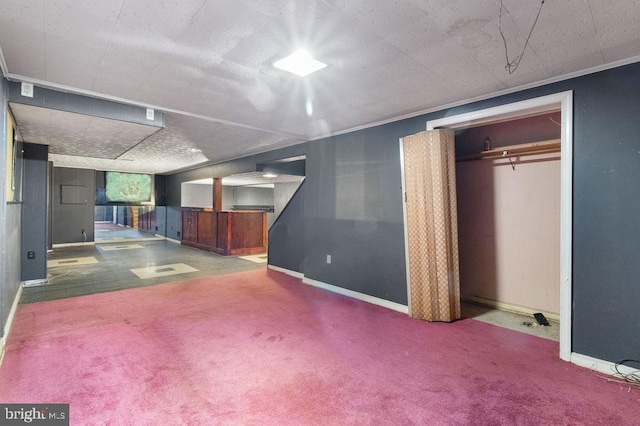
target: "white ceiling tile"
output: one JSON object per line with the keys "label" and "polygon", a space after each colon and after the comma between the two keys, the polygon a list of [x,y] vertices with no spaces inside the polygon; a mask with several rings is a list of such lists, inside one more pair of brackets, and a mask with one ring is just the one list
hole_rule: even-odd
{"label": "white ceiling tile", "polygon": [[18,123],[23,140],[27,142],[48,145],[50,152],[54,154],[71,155],[110,159],[115,159],[122,154],[158,130],[156,127],[96,117],[15,103],[11,103],[11,109]]}
{"label": "white ceiling tile", "polygon": [[616,61],[631,57],[638,55],[638,40],[640,36],[640,3],[636,0],[621,0],[605,2],[597,1],[589,1],[593,15],[593,19],[603,53],[605,61]]}
{"label": "white ceiling tile", "polygon": [[16,2],[4,0],[0,4],[0,45],[1,50],[10,72],[30,76],[37,79],[46,79],[46,74],[44,37],[45,39],[44,14],[42,2],[33,0]]}

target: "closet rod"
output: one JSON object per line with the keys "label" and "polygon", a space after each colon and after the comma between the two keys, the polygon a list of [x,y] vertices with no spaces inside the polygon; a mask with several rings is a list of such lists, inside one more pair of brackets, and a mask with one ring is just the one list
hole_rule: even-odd
{"label": "closet rod", "polygon": [[471,161],[475,160],[508,158],[520,156],[533,155],[558,152],[561,151],[561,139],[555,139],[553,140],[517,145],[500,147],[493,149],[470,155],[462,156],[456,158],[456,162]]}

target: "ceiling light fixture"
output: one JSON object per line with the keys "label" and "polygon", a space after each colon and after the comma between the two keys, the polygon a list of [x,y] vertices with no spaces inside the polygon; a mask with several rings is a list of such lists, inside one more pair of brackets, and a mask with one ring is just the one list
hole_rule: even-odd
{"label": "ceiling light fixture", "polygon": [[278,61],[273,64],[275,67],[292,73],[302,77],[306,76],[327,66],[327,65],[313,58],[310,53],[303,49],[299,49],[290,55]]}
{"label": "ceiling light fixture", "polygon": [[274,178],[278,177],[278,175],[273,173],[267,173],[263,174],[263,177],[268,178]]}

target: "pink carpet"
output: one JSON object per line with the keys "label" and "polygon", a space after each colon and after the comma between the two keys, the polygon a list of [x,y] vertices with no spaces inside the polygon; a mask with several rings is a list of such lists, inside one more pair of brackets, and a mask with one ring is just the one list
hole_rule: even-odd
{"label": "pink carpet", "polygon": [[640,391],[605,381],[589,371],[558,360],[557,343],[471,320],[448,324],[413,321],[405,315],[300,284],[296,279],[271,271],[261,270],[19,306],[0,374],[0,403],[70,403],[71,425],[112,424],[122,425],[200,424],[304,424],[537,425],[638,425],[640,410]]}

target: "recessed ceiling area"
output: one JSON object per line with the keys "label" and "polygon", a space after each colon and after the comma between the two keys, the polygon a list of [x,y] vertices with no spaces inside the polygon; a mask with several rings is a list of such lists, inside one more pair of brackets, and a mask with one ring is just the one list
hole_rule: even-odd
{"label": "recessed ceiling area", "polygon": [[[267,187],[272,187],[276,183],[283,183],[300,182],[304,180],[304,176],[280,174],[275,177],[264,177],[263,172],[247,172],[224,177],[222,180],[222,186],[244,186]],[[207,178],[186,182],[184,182],[190,184],[196,184],[213,185],[213,178]]]}
{"label": "recessed ceiling area", "polygon": [[[365,0],[272,1],[250,0],[227,2],[212,0],[188,0],[159,3],[148,0],[93,2],[23,0],[3,2],[0,17],[0,66],[5,77],[15,82],[33,82],[35,91],[45,88],[156,109],[165,113],[165,127],[138,140],[138,144],[106,136],[112,123],[86,123],[81,115],[60,117],[67,125],[53,128],[41,112],[29,110],[16,113],[16,121],[25,141],[50,144],[53,161],[65,166],[150,173],[170,173],[200,165],[216,163],[345,132],[462,103],[640,60],[640,45],[637,41],[640,7],[633,1],[530,2],[521,0],[483,0],[475,2],[448,0],[388,2]],[[274,63],[302,46],[328,67],[302,78],[274,67]],[[510,74],[505,66],[516,55],[521,55],[517,70]],[[526,40],[539,10],[540,14],[527,44]],[[74,136],[63,142],[65,129]]]}

